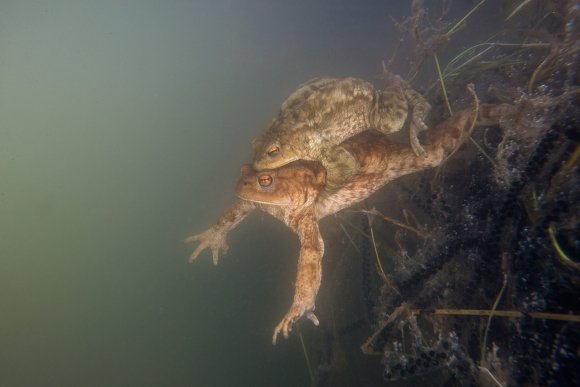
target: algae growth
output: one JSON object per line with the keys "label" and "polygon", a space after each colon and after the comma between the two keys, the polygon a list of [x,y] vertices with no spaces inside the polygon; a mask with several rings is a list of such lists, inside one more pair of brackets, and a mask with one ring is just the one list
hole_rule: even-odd
{"label": "algae growth", "polygon": [[[382,64],[387,71],[411,56],[411,64],[405,78],[433,104],[432,122],[441,122],[453,112],[475,103],[464,87],[473,82],[479,102],[514,104],[517,112],[501,119],[500,128],[475,129],[468,140],[441,168],[398,180],[369,199],[363,209],[358,208],[337,218],[341,231],[332,237],[343,244],[327,253],[339,255],[326,281],[343,281],[341,285],[330,285],[321,294],[319,308],[329,308],[334,318],[320,337],[307,340],[314,383],[324,386],[387,382],[397,385],[579,385],[578,355],[580,348],[580,244],[579,113],[578,72],[580,3],[572,1],[539,2],[531,1],[506,1],[501,9],[496,3],[474,2],[472,8],[461,15],[453,14],[455,3],[413,1],[410,17],[395,21],[401,32],[400,50]],[[480,13],[496,12],[501,18],[498,30],[489,31],[484,39],[472,40]],[[349,353],[348,349],[360,343],[363,355]],[[355,377],[343,369],[360,369]]]}

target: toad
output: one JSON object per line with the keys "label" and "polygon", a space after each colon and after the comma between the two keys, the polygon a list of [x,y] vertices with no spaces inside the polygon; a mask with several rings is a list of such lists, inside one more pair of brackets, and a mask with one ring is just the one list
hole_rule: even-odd
{"label": "toad", "polygon": [[399,132],[409,120],[410,145],[417,155],[424,155],[425,151],[419,142],[418,133],[426,128],[424,120],[430,108],[428,102],[399,77],[391,76],[387,87],[382,91],[376,90],[369,82],[354,78],[335,79],[331,78],[317,78],[303,84],[284,101],[278,115],[253,144],[255,156],[253,167],[257,170],[276,168],[300,159],[320,161],[327,171],[327,181],[325,189],[331,191],[339,187],[355,175],[358,168],[357,159],[340,144],[349,137],[369,129],[375,129],[385,133]]}
{"label": "toad", "polygon": [[[249,166],[242,167],[242,175],[236,187],[236,192],[239,198],[219,219],[214,226],[202,233],[188,237],[185,242],[201,242],[190,257],[190,262],[194,261],[205,248],[210,247],[215,265],[218,261],[220,250],[227,251],[226,237],[228,232],[234,228],[253,210],[259,209],[272,215],[283,222],[298,235],[301,246],[299,256],[294,298],[291,307],[274,331],[272,341],[274,345],[280,332],[287,338],[295,321],[304,316],[318,326],[318,319],[314,314],[316,297],[322,278],[321,260],[324,253],[324,244],[317,224],[320,219],[363,200],[390,181],[404,175],[440,165],[461,143],[467,130],[473,127],[474,110],[469,109],[457,113],[431,131],[424,149],[424,156],[418,156],[410,146],[392,142],[379,132],[368,130],[345,141],[342,146],[357,162],[359,167],[355,175],[341,187],[332,192],[325,192],[326,176],[325,169],[321,163],[307,160],[299,160],[276,169],[256,171]],[[476,125],[496,125],[500,118],[510,109],[510,105],[481,105],[478,110]]]}

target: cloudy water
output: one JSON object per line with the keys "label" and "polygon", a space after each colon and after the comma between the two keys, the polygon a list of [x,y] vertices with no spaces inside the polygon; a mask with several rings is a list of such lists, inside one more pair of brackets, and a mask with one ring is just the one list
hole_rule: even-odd
{"label": "cloudy water", "polygon": [[181,242],[187,235],[207,228],[234,198],[233,188],[242,163],[250,161],[250,141],[264,128],[286,96],[301,82],[319,75],[372,77],[378,71],[388,43],[383,40],[390,28],[386,6],[378,1],[359,6],[350,2],[276,2],[256,1],[3,1],[0,10],[0,386],[304,385],[309,379],[300,344],[296,339],[271,346],[271,332],[291,300],[291,278],[297,246],[289,232],[269,219],[255,218],[230,237],[231,250],[215,268],[207,252],[192,266],[186,262],[192,249]]}
{"label": "cloudy water", "polygon": [[[229,250],[215,267],[207,250],[192,265],[187,261],[195,246],[183,244],[183,239],[208,229],[235,199],[234,188],[242,164],[252,161],[252,141],[267,126],[286,97],[302,83],[314,77],[359,77],[382,87],[383,63],[408,80],[433,106],[428,122],[430,126],[475,103],[464,86],[472,81],[482,103],[515,102],[521,98],[565,95],[577,83],[577,34],[572,1],[534,2],[509,15],[522,1],[431,1],[401,2],[221,0],[31,1],[0,1],[0,387],[57,386],[318,386],[433,385],[484,385],[492,379],[530,385],[580,380],[572,365],[580,345],[578,325],[571,322],[579,312],[577,253],[577,185],[577,127],[568,119],[579,112],[562,97],[542,110],[525,111],[514,121],[502,120],[502,130],[475,130],[470,141],[441,169],[402,178],[354,209],[376,208],[387,217],[368,218],[348,211],[320,222],[326,248],[316,312],[321,326],[300,320],[288,339],[271,345],[272,332],[291,304],[300,242],[284,224],[263,213],[253,214],[228,236]],[[569,314],[563,321],[431,316],[418,325],[406,307],[490,310],[498,299],[499,310]],[[411,364],[409,359],[433,352],[432,360]],[[402,318],[392,330],[385,318],[399,314]],[[550,52],[553,41],[563,49]],[[407,142],[407,133],[394,139]]]}

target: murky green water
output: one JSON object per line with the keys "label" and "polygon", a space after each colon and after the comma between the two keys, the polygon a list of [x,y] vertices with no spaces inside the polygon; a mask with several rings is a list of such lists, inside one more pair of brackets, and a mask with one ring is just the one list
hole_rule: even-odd
{"label": "murky green water", "polygon": [[[579,381],[576,364],[580,346],[578,277],[578,78],[580,7],[577,1],[420,1],[408,2],[328,0],[288,2],[259,0],[231,1],[76,0],[32,1],[0,1],[0,387],[57,386],[293,386],[410,385],[496,385],[499,380],[509,384],[567,385]],[[395,181],[364,204],[388,215],[372,219],[350,212],[320,222],[326,244],[322,283],[316,304],[320,327],[299,323],[289,339],[271,346],[272,331],[291,303],[299,242],[285,226],[268,216],[255,213],[228,237],[230,251],[215,267],[207,250],[193,265],[186,262],[194,247],[183,244],[184,237],[208,229],[233,200],[240,165],[251,160],[251,141],[270,122],[284,99],[302,83],[316,76],[359,77],[381,86],[382,60],[395,72],[409,79],[432,105],[429,125],[475,103],[464,87],[472,81],[481,103],[520,103],[517,117],[500,117],[500,127],[473,130],[471,139],[441,168]],[[437,308],[453,312],[473,309],[482,313],[435,314]],[[313,375],[309,373],[299,333],[303,336]],[[505,316],[489,317],[496,306]]]}
{"label": "murky green water", "polygon": [[231,251],[216,269],[206,252],[193,266],[185,262],[191,250],[181,243],[184,236],[207,228],[234,197],[232,189],[241,163],[249,161],[250,141],[265,126],[287,94],[307,78],[319,75],[356,75],[368,78],[380,71],[379,63],[387,47],[383,38],[389,29],[385,7],[378,1],[361,6],[328,2],[281,3],[264,1],[2,1],[0,8],[0,386],[148,386],[307,385],[309,378],[298,338],[271,347],[271,332],[290,301],[296,243],[290,233],[270,219],[257,217],[230,238]]}

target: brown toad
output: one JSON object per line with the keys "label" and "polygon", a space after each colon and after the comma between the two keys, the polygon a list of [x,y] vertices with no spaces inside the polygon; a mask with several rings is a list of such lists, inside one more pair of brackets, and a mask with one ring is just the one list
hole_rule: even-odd
{"label": "brown toad", "polygon": [[[212,251],[214,263],[218,262],[220,250],[227,251],[226,237],[228,232],[234,228],[254,209],[261,209],[282,221],[298,235],[301,244],[293,303],[285,316],[275,329],[273,337],[274,345],[280,332],[286,337],[295,321],[305,315],[318,326],[318,320],[314,314],[315,301],[322,277],[321,261],[324,253],[324,245],[318,226],[318,220],[363,200],[390,181],[401,176],[439,165],[452,153],[461,142],[466,132],[472,125],[474,113],[471,109],[457,113],[431,131],[425,147],[425,156],[417,156],[411,147],[389,141],[386,137],[375,131],[368,131],[355,136],[344,142],[344,149],[354,157],[359,165],[356,175],[333,193],[324,191],[325,171],[319,162],[300,160],[276,169],[259,171],[253,171],[250,166],[242,166],[242,175],[235,190],[240,199],[225,212],[214,226],[202,233],[185,239],[187,243],[201,241],[189,259],[191,263],[208,246]],[[476,124],[494,125],[511,108],[507,105],[484,105],[479,108]]]}
{"label": "brown toad", "polygon": [[397,76],[391,76],[388,87],[382,91],[376,90],[369,82],[354,78],[335,79],[331,78],[316,78],[302,85],[285,100],[278,115],[254,143],[255,158],[253,165],[256,170],[277,168],[299,159],[320,161],[327,170],[327,180],[326,189],[330,191],[339,187],[355,174],[358,167],[357,161],[340,143],[352,136],[369,129],[375,129],[385,133],[392,133],[400,131],[408,119],[411,145],[417,155],[423,155],[424,151],[418,140],[418,133],[427,128],[423,121],[431,107],[425,99]]}

